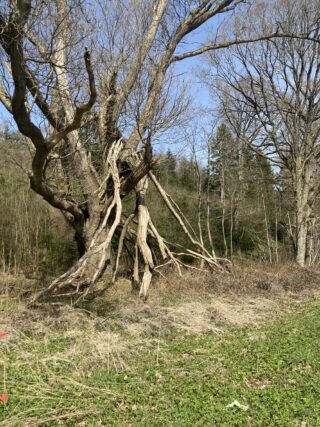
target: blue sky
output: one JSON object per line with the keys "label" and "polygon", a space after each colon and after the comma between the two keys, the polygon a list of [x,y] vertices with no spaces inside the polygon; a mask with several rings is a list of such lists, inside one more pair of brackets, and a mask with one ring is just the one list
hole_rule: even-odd
{"label": "blue sky", "polygon": [[0,121],[1,125],[9,121],[11,121],[12,117],[11,114],[9,114],[7,110],[3,107],[2,103],[0,103]]}

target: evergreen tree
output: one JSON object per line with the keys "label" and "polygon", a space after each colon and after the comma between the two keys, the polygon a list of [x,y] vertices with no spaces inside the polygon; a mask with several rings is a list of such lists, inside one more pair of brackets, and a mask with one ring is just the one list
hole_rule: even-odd
{"label": "evergreen tree", "polygon": [[186,189],[195,191],[196,189],[196,184],[195,169],[193,161],[185,158],[183,158],[179,161],[178,174],[178,179],[180,186],[185,187]]}

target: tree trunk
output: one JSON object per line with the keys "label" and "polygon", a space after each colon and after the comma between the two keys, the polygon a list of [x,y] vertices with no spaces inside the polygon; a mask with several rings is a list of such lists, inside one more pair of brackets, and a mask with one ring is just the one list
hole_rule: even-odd
{"label": "tree trunk", "polygon": [[301,196],[298,196],[296,206],[296,259],[297,263],[301,266],[305,266],[306,256],[307,234],[307,218],[305,208]]}
{"label": "tree trunk", "polygon": [[308,164],[302,168],[299,162],[297,162],[297,169],[295,187],[296,199],[295,197],[296,209],[296,261],[300,266],[304,267],[306,263],[307,249],[307,242],[308,228],[312,211],[313,193],[312,183],[313,175],[312,165]]}
{"label": "tree trunk", "polygon": [[[114,144],[109,153],[107,161],[109,172],[106,181],[110,179],[112,183],[112,195],[96,192],[90,195],[92,199],[96,198],[97,203],[94,203],[89,211],[89,216],[81,228],[75,223],[74,218],[65,217],[76,230],[76,238],[79,250],[84,252],[78,261],[66,272],[49,285],[46,289],[36,296],[36,300],[48,294],[76,295],[86,289],[85,293],[91,291],[94,285],[102,276],[111,261],[111,244],[122,217],[122,201],[120,195],[121,185],[117,162],[123,145],[121,140]],[[98,203],[98,201],[104,199],[104,203]]]}
{"label": "tree trunk", "polygon": [[307,233],[306,252],[306,263],[309,267],[310,266],[314,263],[315,247],[315,219],[316,218],[311,215],[309,220]]}
{"label": "tree trunk", "polygon": [[111,264],[111,243],[110,239],[112,232],[111,228],[107,227],[99,230],[92,238],[86,251],[70,269],[55,280],[46,288],[37,295],[36,299],[42,298],[46,295],[60,296],[80,296],[83,292],[87,293],[92,290],[93,286],[102,276],[106,269]]}

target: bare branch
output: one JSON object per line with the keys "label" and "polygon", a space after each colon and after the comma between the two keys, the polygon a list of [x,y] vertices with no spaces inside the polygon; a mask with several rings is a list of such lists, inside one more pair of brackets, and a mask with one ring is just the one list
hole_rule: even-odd
{"label": "bare branch", "polygon": [[151,48],[153,43],[160,23],[168,3],[168,0],[158,0],[158,1],[154,8],[154,12],[149,28],[149,30],[145,38],[144,43],[140,47],[137,55],[122,86],[121,91],[118,97],[116,105],[114,109],[113,116],[115,122],[118,118],[124,105],[138,76],[142,66],[148,53]]}
{"label": "bare branch", "polygon": [[81,125],[81,121],[83,116],[86,112],[90,111],[96,101],[97,95],[95,84],[94,74],[92,69],[89,52],[86,50],[84,57],[86,68],[88,74],[90,90],[90,97],[87,103],[77,107],[76,111],[74,115],[73,121],[62,130],[53,136],[47,143],[49,148],[51,149],[60,141],[65,138],[68,134],[74,130],[78,129]]}
{"label": "bare branch", "polygon": [[289,33],[280,33],[276,32],[271,34],[267,35],[250,38],[237,39],[229,41],[222,43],[213,44],[204,46],[201,48],[178,55],[173,57],[172,62],[176,62],[188,58],[194,57],[202,54],[206,52],[211,51],[228,48],[237,45],[255,43],[260,41],[264,41],[276,38],[296,39],[307,40],[315,42],[320,43],[320,39],[312,37],[309,35],[300,34],[300,35]]}

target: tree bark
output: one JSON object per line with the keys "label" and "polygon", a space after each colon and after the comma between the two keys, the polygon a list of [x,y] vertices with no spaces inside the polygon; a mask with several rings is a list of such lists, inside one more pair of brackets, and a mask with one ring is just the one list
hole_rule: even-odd
{"label": "tree bark", "polygon": [[307,251],[307,244],[308,228],[312,212],[313,188],[312,189],[313,171],[312,163],[302,165],[302,161],[298,161],[296,172],[294,177],[295,181],[295,195],[296,223],[296,261],[300,266],[304,267],[306,263]]}

